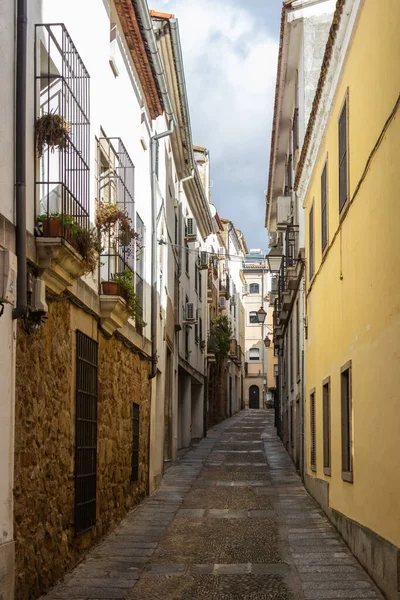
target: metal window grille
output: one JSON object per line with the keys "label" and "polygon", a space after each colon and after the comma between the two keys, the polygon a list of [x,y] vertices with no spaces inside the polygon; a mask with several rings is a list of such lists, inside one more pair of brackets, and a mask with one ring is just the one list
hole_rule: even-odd
{"label": "metal window grille", "polygon": [[330,383],[328,382],[323,385],[323,425],[324,435],[323,439],[324,457],[324,469],[330,469],[331,465],[331,423],[330,390]]}
{"label": "metal window grille", "polygon": [[341,212],[347,200],[348,194],[348,174],[347,153],[348,147],[347,132],[348,128],[347,123],[347,102],[346,100],[342,110],[339,121],[339,130],[338,134],[339,140],[339,212]]}
{"label": "metal window grille", "polygon": [[139,451],[140,429],[140,406],[136,403],[132,403],[132,462],[131,477],[131,481],[134,482],[138,481],[139,477]]}
{"label": "metal window grille", "polygon": [[321,231],[322,251],[324,251],[328,241],[328,223],[327,200],[327,164],[325,164],[321,177]]}
{"label": "metal window grille", "polygon": [[313,392],[310,396],[310,419],[311,441],[310,454],[311,468],[316,471],[316,430],[315,407],[315,393]]}
{"label": "metal window grille", "polygon": [[312,207],[309,214],[309,279],[311,280],[314,274],[314,207]]}
{"label": "metal window grille", "polygon": [[[69,128],[69,141],[66,148],[53,152],[49,146],[45,145],[42,156],[36,159],[35,180],[35,213],[49,217],[57,213],[62,222],[64,238],[70,237],[70,228],[65,227],[72,221],[77,225],[86,229],[89,225],[89,167],[90,145],[90,80],[89,75],[64,24],[41,24],[35,26],[35,118],[52,113],[63,117]],[[45,234],[51,235],[51,231]]]}
{"label": "metal window grille", "polygon": [[77,330],[76,335],[76,428],[75,451],[75,534],[77,535],[93,527],[96,522],[96,487],[97,465],[97,419],[98,397],[98,343],[81,332]]}
{"label": "metal window grille", "polygon": [[[103,137],[98,140],[97,151],[97,185],[98,193],[97,197],[99,202],[109,204],[117,204],[120,209],[125,211],[133,227],[135,220],[134,187],[134,165],[121,139]],[[119,229],[119,224],[110,227],[101,240],[103,250],[101,255],[100,266],[100,281],[109,281],[114,274],[129,270],[132,272],[132,284],[134,284],[133,273],[135,269],[135,240]]]}
{"label": "metal window grille", "polygon": [[290,225],[286,228],[285,237],[285,248],[286,264],[288,267],[295,266],[296,262],[296,258],[298,246],[298,241],[299,229],[298,225]]}

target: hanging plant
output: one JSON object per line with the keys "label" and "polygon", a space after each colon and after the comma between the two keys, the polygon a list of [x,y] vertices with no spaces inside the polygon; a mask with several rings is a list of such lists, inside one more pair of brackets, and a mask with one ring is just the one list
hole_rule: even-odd
{"label": "hanging plant", "polygon": [[99,236],[104,235],[114,234],[120,245],[126,249],[126,253],[130,255],[137,251],[142,249],[139,235],[134,229],[132,225],[132,221],[125,210],[120,208],[117,203],[111,203],[104,201],[100,201],[97,208],[95,221]]}
{"label": "hanging plant", "polygon": [[48,113],[41,116],[36,123],[36,143],[38,156],[42,157],[45,145],[49,146],[49,147],[53,153],[57,149],[62,150],[66,148],[70,140],[70,128],[64,117],[56,113]]}

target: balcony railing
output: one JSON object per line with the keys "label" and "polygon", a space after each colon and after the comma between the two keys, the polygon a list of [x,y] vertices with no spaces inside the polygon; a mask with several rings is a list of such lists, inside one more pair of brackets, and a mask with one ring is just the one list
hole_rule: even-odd
{"label": "balcony railing", "polygon": [[[58,237],[63,236],[69,239],[72,224],[84,229],[89,227],[89,165],[90,143],[90,120],[89,116],[90,96],[89,75],[64,25],[60,24],[41,24],[35,26],[35,116],[38,120],[36,127],[36,134],[40,132],[40,125],[46,115],[64,124],[68,131],[68,135],[59,149],[52,148],[50,144],[45,143],[42,148],[37,147],[38,155],[35,171],[35,215],[41,217],[41,229],[36,230],[48,237]],[[50,228],[49,221],[57,222]]]}
{"label": "balcony railing", "polygon": [[134,285],[134,276],[137,247],[137,239],[131,234],[135,220],[134,185],[134,165],[121,139],[117,138],[99,138],[97,149],[97,193],[98,205],[102,207],[117,207],[125,217],[128,226],[128,230],[121,225],[121,218],[113,224],[103,228],[101,239],[102,250],[100,260],[100,282],[112,280],[117,273],[128,272],[132,273],[132,285]]}

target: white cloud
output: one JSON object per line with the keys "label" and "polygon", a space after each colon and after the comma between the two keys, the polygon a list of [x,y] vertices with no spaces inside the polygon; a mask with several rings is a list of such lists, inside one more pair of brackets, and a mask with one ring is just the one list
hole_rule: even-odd
{"label": "white cloud", "polygon": [[242,216],[241,221],[234,223],[245,231],[256,225],[258,240],[263,236],[264,202],[263,192],[267,184],[269,147],[275,83],[278,40],[273,39],[257,18],[257,11],[253,14],[246,8],[234,6],[227,0],[165,0],[158,4],[159,9],[174,13],[179,23],[191,116],[194,143],[207,147],[211,154],[212,178],[215,184],[213,199],[224,215],[237,220],[243,209],[242,202],[245,189],[249,195],[248,204],[254,206],[254,222],[251,226],[252,215]]}

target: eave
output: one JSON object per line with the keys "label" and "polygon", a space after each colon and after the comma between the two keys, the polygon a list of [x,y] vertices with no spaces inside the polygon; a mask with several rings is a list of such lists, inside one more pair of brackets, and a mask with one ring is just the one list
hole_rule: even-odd
{"label": "eave", "polygon": [[164,107],[161,94],[158,86],[154,69],[143,33],[143,26],[138,15],[136,8],[136,0],[115,0],[115,6],[133,62],[137,72],[142,89],[149,111],[151,118],[154,119],[163,114]]}

